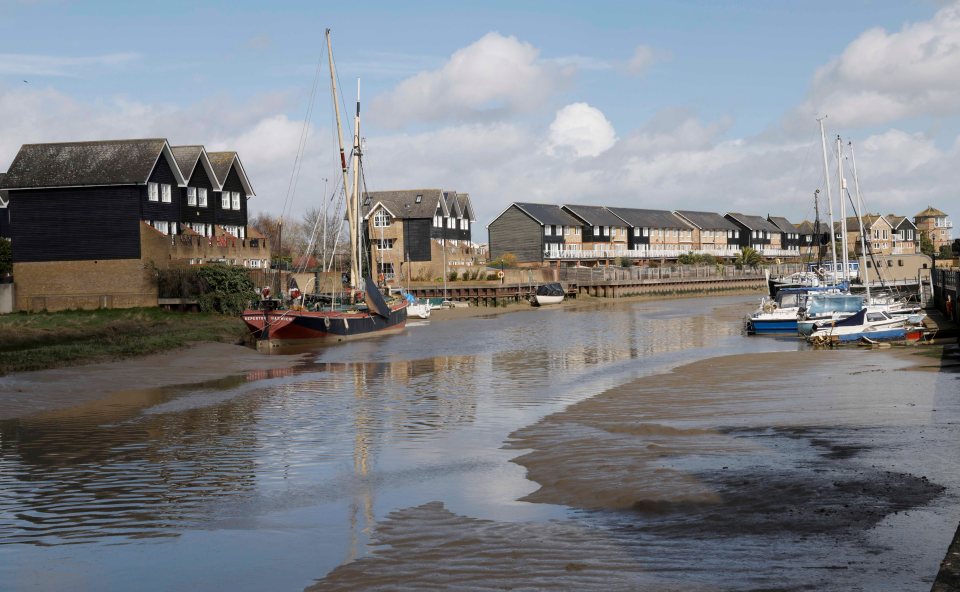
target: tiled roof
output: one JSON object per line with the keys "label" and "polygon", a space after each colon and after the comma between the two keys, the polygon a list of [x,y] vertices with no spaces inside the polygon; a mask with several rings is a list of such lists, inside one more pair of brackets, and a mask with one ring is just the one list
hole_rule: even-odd
{"label": "tiled roof", "polygon": [[780,232],[779,228],[764,218],[759,216],[750,215],[739,213],[731,212],[726,214],[729,218],[732,218],[737,221],[749,230],[761,230],[771,232]]}
{"label": "tiled roof", "polygon": [[178,165],[185,179],[189,180],[203,150],[203,146],[195,145],[190,146],[172,146],[171,150]]}
{"label": "tiled roof", "polygon": [[254,196],[255,194],[239,158],[237,153],[233,151],[223,151],[221,152],[206,152],[207,158],[221,187],[224,185],[230,172],[232,166],[236,164],[240,180],[248,197]]}
{"label": "tiled roof", "polygon": [[580,226],[582,223],[559,206],[554,204],[544,204],[516,202],[512,204],[543,225],[545,224],[569,226]]}
{"label": "tiled roof", "polygon": [[905,224],[915,229],[917,227],[908,217],[891,214],[888,214],[884,216],[890,223],[895,230],[900,228],[900,227]]}
{"label": "tiled roof", "polygon": [[770,216],[769,215],[768,220],[778,228],[781,232],[792,233],[797,233],[798,229],[784,217]]}
{"label": "tiled roof", "polygon": [[680,216],[687,221],[702,230],[736,230],[740,228],[718,213],[682,210],[675,212]]}
{"label": "tiled roof", "polygon": [[[441,189],[420,189],[368,192],[363,195],[362,210],[364,216],[368,215],[371,208],[380,202],[394,216],[401,219],[422,218],[433,219],[439,204],[444,216],[450,214]],[[419,203],[416,202],[418,195],[422,196]]]}
{"label": "tiled roof", "polygon": [[581,219],[587,224],[591,226],[624,226],[624,221],[603,206],[575,205],[569,205],[565,204],[561,207],[576,217]]}
{"label": "tiled roof", "polygon": [[146,182],[167,144],[165,138],[139,139],[57,143],[23,145],[8,169],[4,183],[7,188],[30,188],[141,184]]}
{"label": "tiled roof", "polygon": [[929,205],[928,207],[914,216],[914,218],[933,217],[944,217],[947,215],[945,213]]}
{"label": "tiled roof", "polygon": [[609,210],[622,219],[631,227],[648,228],[689,229],[690,225],[686,223],[669,211],[661,210],[630,208],[610,207]]}

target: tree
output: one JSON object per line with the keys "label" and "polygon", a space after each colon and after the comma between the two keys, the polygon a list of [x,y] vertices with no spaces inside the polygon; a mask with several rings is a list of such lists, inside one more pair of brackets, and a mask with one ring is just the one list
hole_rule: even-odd
{"label": "tree", "polygon": [[[329,212],[325,215],[321,208],[312,208],[303,214],[301,219],[296,225],[291,238],[291,248],[300,256],[313,257],[322,265],[324,261],[329,262],[334,253],[343,253],[348,249],[349,237],[348,230],[342,217]],[[370,239],[377,240],[377,235]]]}
{"label": "tree", "polygon": [[920,241],[920,249],[923,254],[930,256],[934,254],[935,250],[933,242],[930,237],[928,232],[922,231],[918,232]]}
{"label": "tree", "polygon": [[760,253],[751,247],[743,247],[735,259],[734,263],[737,269],[743,269],[747,267],[754,269],[758,268],[762,262],[762,257]]}
{"label": "tree", "polygon": [[516,266],[517,262],[517,257],[515,254],[507,252],[496,259],[488,262],[488,267],[503,268],[510,268]]}
{"label": "tree", "polygon": [[0,238],[0,274],[9,273],[12,271],[12,250],[10,241],[4,238]]}

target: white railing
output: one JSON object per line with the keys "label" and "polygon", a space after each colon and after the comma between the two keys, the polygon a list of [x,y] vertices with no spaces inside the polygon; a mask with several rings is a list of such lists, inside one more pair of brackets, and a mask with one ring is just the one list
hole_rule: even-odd
{"label": "white railing", "polygon": [[936,228],[952,228],[953,226],[953,222],[948,220],[943,220],[945,221],[941,222],[938,221],[935,225]]}
{"label": "white railing", "polygon": [[[544,251],[544,259],[567,260],[615,259],[619,258],[642,259],[674,259],[689,253],[719,257],[736,257],[741,249],[732,247],[725,249],[701,249],[697,250],[685,249],[656,250],[652,249],[620,250],[592,250],[588,249],[566,250],[553,250],[549,249]],[[764,249],[759,251],[763,257],[801,257],[800,250],[772,249]]]}

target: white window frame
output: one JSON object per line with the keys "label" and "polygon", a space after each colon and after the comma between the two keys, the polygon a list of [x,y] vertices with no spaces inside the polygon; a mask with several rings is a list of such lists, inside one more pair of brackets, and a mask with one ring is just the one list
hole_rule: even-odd
{"label": "white window frame", "polygon": [[374,228],[388,228],[391,224],[391,220],[389,215],[384,209],[380,209],[375,213],[373,222]]}
{"label": "white window frame", "polygon": [[187,186],[187,205],[196,207],[197,203],[197,188]]}
{"label": "white window frame", "polygon": [[208,207],[208,201],[207,188],[197,188],[197,207]]}
{"label": "white window frame", "polygon": [[447,228],[450,229],[454,229],[455,227],[455,219],[452,217],[447,217]]}
{"label": "white window frame", "polygon": [[551,236],[552,230],[552,226],[548,224],[544,224],[544,236]]}
{"label": "white window frame", "polygon": [[231,192],[231,201],[232,209],[238,211],[241,209],[240,192]]}
{"label": "white window frame", "polygon": [[230,204],[231,200],[230,195],[231,192],[227,191],[221,191],[221,208],[226,210],[230,210]]}
{"label": "white window frame", "polygon": [[170,184],[160,184],[160,188],[161,200],[162,203],[172,203],[172,192]]}
{"label": "white window frame", "polygon": [[158,183],[150,182],[147,185],[148,200],[152,202],[159,202],[159,194]]}

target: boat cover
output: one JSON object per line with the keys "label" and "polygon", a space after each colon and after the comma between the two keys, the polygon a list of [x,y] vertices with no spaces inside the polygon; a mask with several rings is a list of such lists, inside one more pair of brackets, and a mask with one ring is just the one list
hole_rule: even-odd
{"label": "boat cover", "polygon": [[566,293],[560,283],[546,283],[548,284],[543,284],[537,287],[536,294],[542,296],[562,296]]}
{"label": "boat cover", "polygon": [[385,318],[389,318],[390,310],[381,292],[374,282],[371,277],[365,277],[365,301],[369,309],[378,315]]}
{"label": "boat cover", "polygon": [[840,294],[812,294],[807,304],[807,312],[808,316],[813,316],[836,312],[844,312],[855,313],[862,309],[864,305],[864,301],[863,297],[859,296]]}

